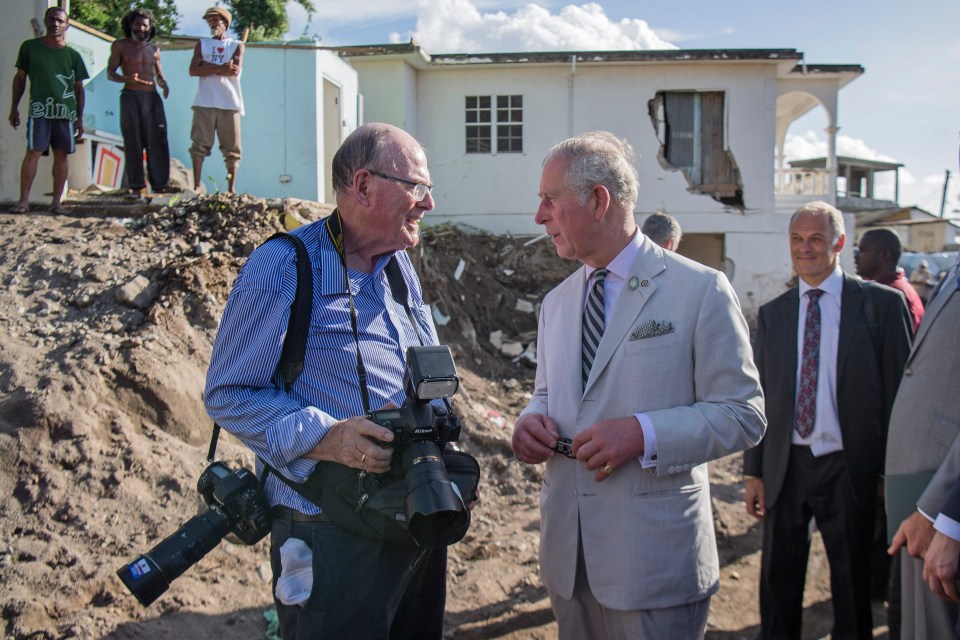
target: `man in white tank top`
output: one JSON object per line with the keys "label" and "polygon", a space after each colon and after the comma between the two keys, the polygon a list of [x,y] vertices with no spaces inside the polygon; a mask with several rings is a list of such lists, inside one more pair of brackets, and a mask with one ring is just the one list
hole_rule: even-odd
{"label": "man in white tank top", "polygon": [[240,119],[244,112],[240,81],[244,44],[240,41],[228,38],[226,32],[232,21],[232,15],[224,7],[216,6],[208,9],[203,16],[211,29],[211,37],[201,39],[195,46],[189,70],[190,75],[199,78],[197,93],[193,105],[193,119],[191,133],[192,144],[189,151],[193,164],[194,188],[199,189],[202,179],[202,166],[204,159],[210,155],[215,133],[226,165],[227,172],[228,192],[234,193],[237,169],[241,158]]}

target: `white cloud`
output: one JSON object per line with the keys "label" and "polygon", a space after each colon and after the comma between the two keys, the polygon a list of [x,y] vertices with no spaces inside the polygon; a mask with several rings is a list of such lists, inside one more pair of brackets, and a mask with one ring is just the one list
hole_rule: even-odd
{"label": "white cloud", "polygon": [[[906,168],[901,167],[899,171],[899,203],[905,205],[914,205],[932,213],[939,213],[944,175],[934,175],[926,176],[919,180]],[[827,142],[815,131],[809,130],[801,134],[788,134],[784,144],[784,153],[786,161],[824,157],[827,153]],[[870,148],[862,139],[841,135],[837,137],[837,155],[842,156],[887,162],[898,162],[893,158]],[[874,189],[875,198],[893,200],[896,194],[895,175],[892,171],[877,174]],[[948,195],[947,212],[951,211],[960,205],[958,193],[960,188],[955,188]]]}
{"label": "white cloud", "polygon": [[[827,142],[817,133],[811,129],[800,135],[788,134],[784,143],[784,154],[787,161],[823,157],[827,155]],[[897,162],[896,159],[871,149],[862,139],[839,135],[836,141],[836,154],[840,156],[887,162]]]}
{"label": "white cloud", "polygon": [[801,135],[791,134],[787,134],[784,144],[784,153],[786,161],[824,157],[827,153],[827,146],[826,141],[820,138],[816,132],[809,130]]}
{"label": "white cloud", "polygon": [[[413,37],[430,53],[471,52],[496,52],[649,49],[676,49],[674,45],[660,38],[644,20],[634,19],[611,20],[598,3],[565,6],[556,15],[536,4],[527,4],[511,14],[501,11],[482,13],[468,0],[418,0],[418,24]],[[394,34],[397,40],[404,39],[398,34]]]}
{"label": "white cloud", "polygon": [[[327,24],[339,25],[363,22],[375,22],[386,21],[413,15],[416,11],[418,3],[412,0],[351,0],[347,2],[314,2],[314,20]],[[298,3],[287,0],[288,17],[292,7]]]}

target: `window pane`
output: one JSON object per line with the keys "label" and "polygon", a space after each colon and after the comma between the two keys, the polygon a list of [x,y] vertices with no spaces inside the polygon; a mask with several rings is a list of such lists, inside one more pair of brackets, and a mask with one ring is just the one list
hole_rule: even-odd
{"label": "window pane", "polygon": [[692,168],[694,164],[694,92],[666,92],[664,96],[664,108],[667,136],[665,153],[667,161],[674,166],[680,168]]}
{"label": "window pane", "polygon": [[497,132],[498,137],[497,148],[499,153],[516,152],[523,152],[522,141],[522,125],[498,125]]}
{"label": "window pane", "polygon": [[490,153],[491,147],[491,128],[490,124],[492,119],[491,96],[467,96],[465,101],[466,107],[465,117],[466,127],[465,147],[467,153]]}
{"label": "window pane", "polygon": [[522,115],[522,95],[497,96],[497,153],[522,152]]}
{"label": "window pane", "polygon": [[480,125],[468,125],[466,128],[466,153],[490,153],[491,149],[491,127]]}

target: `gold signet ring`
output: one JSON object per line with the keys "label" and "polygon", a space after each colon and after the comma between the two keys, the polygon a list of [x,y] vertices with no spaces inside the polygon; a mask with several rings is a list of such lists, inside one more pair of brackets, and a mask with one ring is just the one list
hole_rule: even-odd
{"label": "gold signet ring", "polygon": [[608,463],[604,465],[602,469],[604,473],[608,475],[612,474],[615,469],[615,468]]}

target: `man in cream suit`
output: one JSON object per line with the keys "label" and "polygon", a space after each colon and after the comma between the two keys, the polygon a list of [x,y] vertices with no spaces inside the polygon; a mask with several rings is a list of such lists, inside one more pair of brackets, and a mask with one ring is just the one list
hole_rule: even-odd
{"label": "man in cream suit", "polygon": [[704,636],[710,597],[717,589],[719,574],[706,462],[755,445],[764,432],[763,400],[749,342],[747,326],[725,275],[658,247],[640,233],[632,213],[638,192],[633,150],[627,142],[607,132],[591,132],[555,145],[544,162],[536,220],[550,235],[559,255],[584,265],[545,297],[540,315],[536,391],[514,427],[513,448],[519,460],[532,465],[547,461],[541,494],[541,574],[558,621],[560,639],[695,638]]}
{"label": "man in cream suit", "polygon": [[[889,496],[891,485],[912,474],[932,473],[933,477],[916,502],[916,510],[901,523],[894,537],[890,553],[900,553],[902,604],[901,638],[953,638],[958,616],[958,604],[936,597],[924,583],[924,559],[934,535],[933,522],[944,510],[952,487],[960,474],[960,393],[956,387],[960,376],[960,358],[957,353],[960,339],[960,267],[954,265],[927,303],[926,310],[907,361],[890,419],[885,469]],[[939,579],[937,575],[928,575],[930,584],[934,585]],[[928,568],[928,574],[933,570],[942,571],[942,566]]]}

